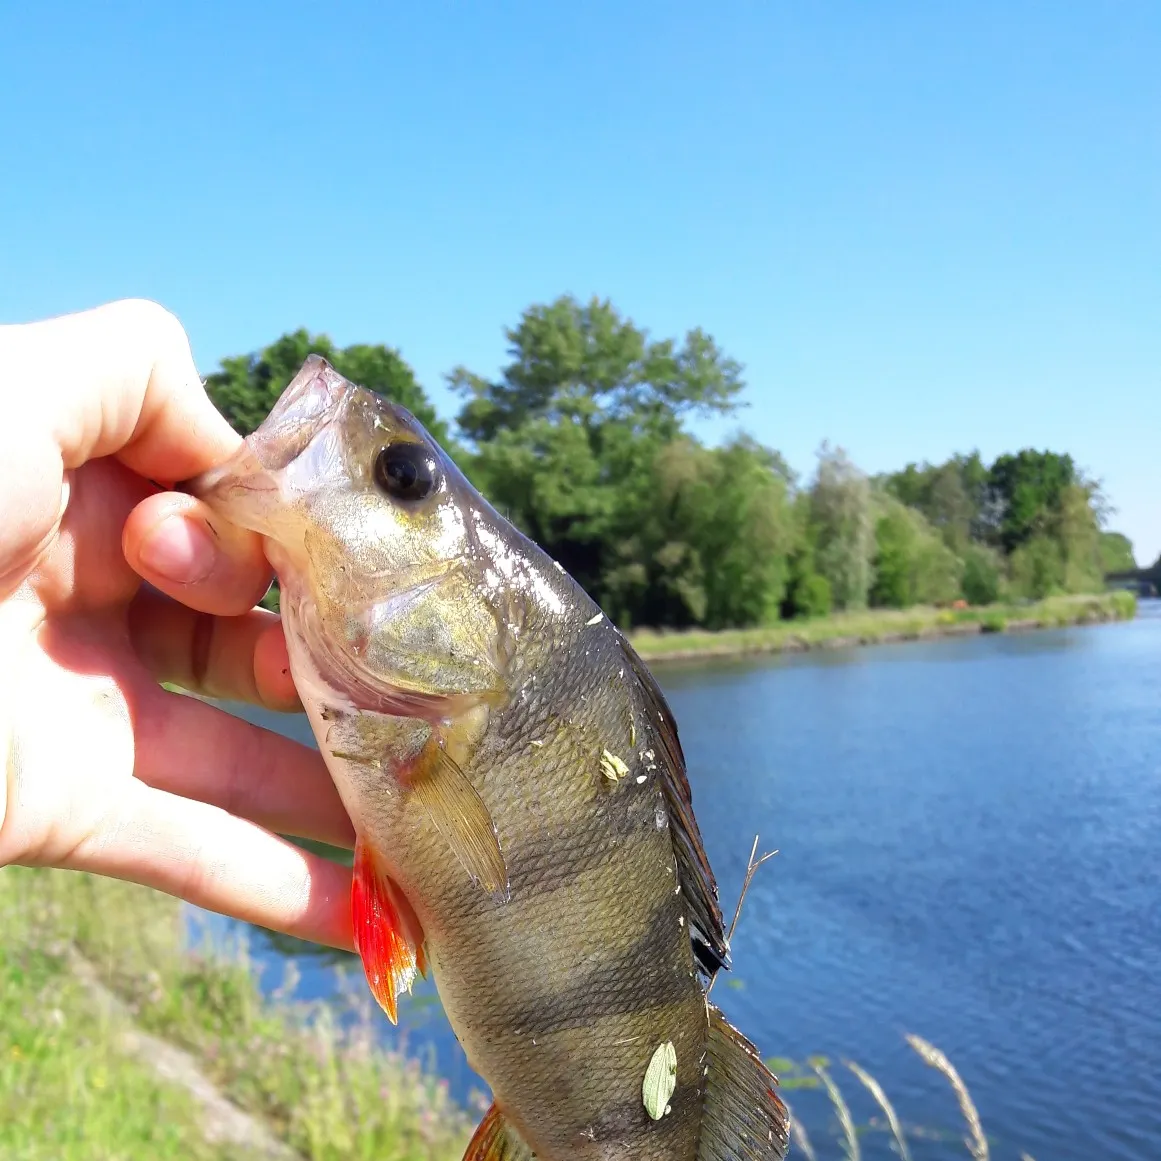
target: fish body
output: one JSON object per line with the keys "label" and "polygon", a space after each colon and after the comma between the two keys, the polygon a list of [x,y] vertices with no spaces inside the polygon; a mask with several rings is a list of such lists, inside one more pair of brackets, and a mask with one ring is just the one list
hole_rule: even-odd
{"label": "fish body", "polygon": [[396,995],[430,967],[448,1018],[473,1067],[491,1086],[496,1101],[469,1146],[468,1159],[720,1161],[784,1156],[788,1124],[774,1084],[753,1048],[706,1001],[706,983],[728,957],[716,887],[697,828],[675,723],[659,689],[624,637],[571,578],[484,501],[413,417],[311,357],[239,456],[192,487],[227,518],[261,533],[281,584],[281,606],[294,678],[323,754],[357,832],[354,897],[356,937],[372,990],[393,1019]]}

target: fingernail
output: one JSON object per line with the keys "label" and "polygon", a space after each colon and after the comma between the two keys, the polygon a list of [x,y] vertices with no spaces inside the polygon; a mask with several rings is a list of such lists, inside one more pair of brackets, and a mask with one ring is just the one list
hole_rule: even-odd
{"label": "fingernail", "polygon": [[192,584],[201,581],[211,572],[218,555],[216,544],[204,525],[181,516],[169,516],[160,522],[142,542],[139,554],[140,562],[144,569],[173,583]]}

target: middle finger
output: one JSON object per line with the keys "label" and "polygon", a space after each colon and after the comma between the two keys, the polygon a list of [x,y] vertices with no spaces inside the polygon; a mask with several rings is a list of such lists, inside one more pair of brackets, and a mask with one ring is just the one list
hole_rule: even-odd
{"label": "middle finger", "polygon": [[200,699],[166,691],[145,681],[133,706],[136,746],[134,775],[148,785],[215,806],[281,834],[313,839],[349,849],[355,844],[353,827],[319,751],[246,721]]}

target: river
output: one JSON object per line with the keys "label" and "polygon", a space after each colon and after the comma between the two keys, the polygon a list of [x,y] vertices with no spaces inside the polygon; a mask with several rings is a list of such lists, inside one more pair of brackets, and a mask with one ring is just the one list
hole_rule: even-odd
{"label": "river", "polygon": [[[879,1111],[842,1062],[852,1058],[877,1077],[912,1132],[915,1161],[966,1156],[955,1101],[944,1077],[924,1066],[902,1037],[917,1032],[945,1051],[972,1092],[997,1160],[1027,1153],[1039,1161],[1123,1161],[1161,1154],[1161,602],[1143,602],[1138,620],[1120,624],[657,668],[679,724],[699,819],[727,912],[732,911],[754,834],[781,852],[758,872],[733,943],[736,970],[719,981],[713,997],[768,1057],[826,1056],[859,1124],[867,1124]],[[463,1098],[475,1082],[426,985],[402,1017],[409,1048],[428,1054]],[[787,1093],[821,1160],[841,1156],[832,1109],[821,1089],[793,1088]],[[332,963],[299,955],[302,996],[326,996],[337,987]],[[280,984],[285,950],[256,932],[250,947],[270,988]],[[243,711],[256,720],[305,738],[304,720]],[[862,1139],[864,1158],[892,1157],[885,1133],[869,1132]]]}

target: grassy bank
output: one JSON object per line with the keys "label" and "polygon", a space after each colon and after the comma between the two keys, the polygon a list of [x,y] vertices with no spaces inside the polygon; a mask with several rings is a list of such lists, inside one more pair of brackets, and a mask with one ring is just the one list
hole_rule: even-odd
{"label": "grassy bank", "polygon": [[[249,1113],[295,1156],[323,1161],[459,1161],[470,1134],[469,1116],[449,1100],[445,1085],[402,1057],[375,1045],[365,988],[353,988],[355,1020],[342,1030],[334,1007],[265,1000],[245,959],[196,954],[184,947],[181,907],[175,900],[128,884],[71,873],[5,868],[0,876],[0,1154],[16,1161],[144,1161],[162,1157],[223,1161],[255,1157],[254,1148],[222,1143],[204,1108],[146,1058],[125,1051],[126,1023],[182,1048],[228,1101]],[[121,1015],[110,1014],[75,970],[78,954],[105,986],[126,1002]]]}
{"label": "grassy bank", "polygon": [[1131,593],[1118,591],[1103,594],[1053,597],[1033,604],[999,605],[955,610],[919,606],[904,610],[877,609],[747,629],[717,631],[693,630],[672,632],[641,630],[630,634],[633,645],[648,662],[702,657],[784,652],[927,639],[936,637],[1047,628],[1129,619],[1135,615],[1137,601]]}
{"label": "grassy bank", "polygon": [[[62,872],[7,868],[0,875],[0,1156],[10,1161],[264,1161],[460,1161],[470,1133],[469,1115],[448,1100],[444,1086],[414,1063],[374,1045],[371,1010],[362,1004],[350,1031],[340,1032],[338,1005],[297,1005],[289,994],[263,999],[245,959],[198,954],[184,946],[180,906],[174,900],[128,884]],[[909,1157],[907,1139],[963,1140],[944,1097],[927,1113],[943,1124],[901,1121],[879,1083],[858,1064],[814,1057],[804,1062],[772,1058],[787,1103],[797,1105],[804,1089],[822,1089],[833,1110],[830,1119],[815,1105],[815,1122],[828,1121],[822,1156],[835,1156],[836,1136],[848,1158],[859,1158],[861,1142],[889,1136],[900,1156]],[[173,1078],[173,1067],[126,1048],[126,1029],[149,1029],[161,1044],[181,1046],[196,1067],[233,1105],[252,1114],[273,1148],[223,1141],[210,1111]],[[946,1057],[929,1043],[909,1034],[906,1039],[926,1065],[945,1075],[967,1126],[970,1155],[987,1158],[986,1137],[967,1089]],[[818,1157],[804,1126],[794,1118],[795,1155],[814,1161]],[[121,999],[113,1013],[94,994],[92,980]]]}

